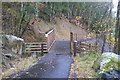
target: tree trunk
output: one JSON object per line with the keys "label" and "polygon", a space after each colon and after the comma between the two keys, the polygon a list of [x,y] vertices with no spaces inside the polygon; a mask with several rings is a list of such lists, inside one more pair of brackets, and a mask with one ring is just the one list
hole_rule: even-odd
{"label": "tree trunk", "polygon": [[96,32],[96,38],[95,49],[96,53],[97,52],[97,48],[98,42],[98,34]]}
{"label": "tree trunk", "polygon": [[115,38],[115,40],[114,51],[116,54],[120,54],[119,47],[120,49],[120,27],[119,29],[120,25],[119,21],[120,9],[120,0],[119,0],[117,10],[116,23]]}
{"label": "tree trunk", "polygon": [[109,41],[109,49],[112,50],[112,42],[111,44],[112,40],[111,42],[112,36],[111,37],[112,29],[112,25],[111,21],[112,17],[112,2],[111,4],[109,13],[109,17],[108,20],[109,18],[108,23],[110,27],[108,28],[110,28],[109,35],[109,39],[108,37]]}
{"label": "tree trunk", "polygon": [[[52,20],[52,11],[50,11],[49,20],[50,23]],[[50,3],[50,10],[52,10],[52,3]]]}
{"label": "tree trunk", "polygon": [[21,27],[22,23],[22,22],[24,18],[25,14],[23,12],[23,6],[24,6],[22,2],[21,4],[21,12],[22,12],[19,22],[18,31],[17,36],[20,36],[20,34],[22,26]]}
{"label": "tree trunk", "polygon": [[35,15],[37,19],[38,16],[38,3],[36,1],[36,12]]}
{"label": "tree trunk", "polygon": [[105,42],[105,34],[103,32],[103,41],[102,50],[101,54],[102,53],[104,52]]}
{"label": "tree trunk", "polygon": [[120,0],[119,0],[118,4],[117,17],[117,25],[116,25],[118,28],[118,49],[117,47],[118,51],[119,56],[120,54],[120,49],[119,51],[120,47],[120,20],[119,22],[120,14]]}

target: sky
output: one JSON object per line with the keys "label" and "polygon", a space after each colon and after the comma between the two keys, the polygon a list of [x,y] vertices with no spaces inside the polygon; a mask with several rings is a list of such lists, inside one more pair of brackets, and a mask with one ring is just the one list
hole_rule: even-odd
{"label": "sky", "polygon": [[114,5],[113,11],[117,11],[118,0],[111,0],[113,1],[113,5]]}
{"label": "sky", "polygon": [[112,10],[114,18],[115,17],[116,17],[117,12],[118,0],[112,0],[114,7]]}

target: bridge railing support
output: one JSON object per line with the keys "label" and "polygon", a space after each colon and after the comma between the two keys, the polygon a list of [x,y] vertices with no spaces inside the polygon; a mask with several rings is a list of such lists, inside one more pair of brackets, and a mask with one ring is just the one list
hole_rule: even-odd
{"label": "bridge railing support", "polygon": [[76,56],[77,50],[77,41],[75,39],[73,46],[74,56]]}
{"label": "bridge railing support", "polygon": [[41,53],[41,55],[44,55],[44,53],[48,53],[50,49],[55,41],[55,34],[54,29],[51,29],[45,33],[42,33],[42,37],[44,37],[41,39],[44,39],[40,41],[42,42],[26,42],[25,45],[25,53],[35,53],[33,52]]}
{"label": "bridge railing support", "polygon": [[43,57],[44,54],[44,44],[41,44],[41,51]]}
{"label": "bridge railing support", "polygon": [[47,41],[47,45],[48,51],[50,50],[52,46],[55,41],[55,33],[54,29],[49,30],[48,32],[46,32],[45,36]]}
{"label": "bridge railing support", "polygon": [[73,34],[74,33],[70,32],[70,51],[72,54],[73,46],[72,48],[73,42]]}
{"label": "bridge railing support", "polygon": [[25,53],[41,53],[41,55],[44,55],[44,53],[48,53],[46,42],[42,43],[44,42],[26,42],[25,45]]}
{"label": "bridge railing support", "polygon": [[76,56],[77,50],[77,33],[74,38],[73,32],[70,32],[70,52],[74,55],[72,56]]}

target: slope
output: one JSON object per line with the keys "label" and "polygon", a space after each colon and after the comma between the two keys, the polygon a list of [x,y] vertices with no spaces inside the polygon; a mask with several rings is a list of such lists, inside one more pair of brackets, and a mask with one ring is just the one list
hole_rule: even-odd
{"label": "slope", "polygon": [[[42,33],[47,31],[52,28],[56,29],[55,30],[56,41],[57,40],[69,40],[70,38],[70,32],[71,30],[74,34],[78,34],[77,35],[78,40],[83,39],[85,39],[86,38],[88,34],[86,30],[81,28],[81,27],[75,25],[69,22],[69,20],[65,18],[56,18],[55,21],[55,23],[51,23],[41,20],[36,20],[34,26],[35,27],[37,27],[37,30],[35,31],[38,31]],[[36,40],[35,39],[35,34],[34,36],[33,31],[28,31],[30,32],[26,32],[24,36],[25,41],[38,41]]]}

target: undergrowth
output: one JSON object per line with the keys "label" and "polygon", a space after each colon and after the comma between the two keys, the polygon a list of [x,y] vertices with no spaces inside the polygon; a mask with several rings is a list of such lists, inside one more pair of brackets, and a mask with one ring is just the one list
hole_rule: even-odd
{"label": "undergrowth", "polygon": [[97,56],[95,55],[97,54],[92,53],[88,53],[90,54],[87,54],[82,57],[81,58],[82,61],[88,60],[93,61],[95,61]]}
{"label": "undergrowth", "polygon": [[98,73],[96,72],[95,71],[92,67],[94,63],[94,62],[97,58],[97,53],[95,52],[87,54],[85,54],[85,55],[81,57],[78,55],[75,57],[74,58],[74,67],[76,68],[74,72],[78,75],[78,78],[98,78]]}

